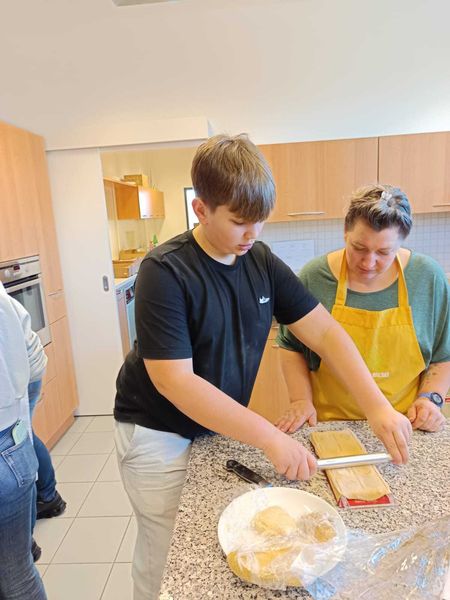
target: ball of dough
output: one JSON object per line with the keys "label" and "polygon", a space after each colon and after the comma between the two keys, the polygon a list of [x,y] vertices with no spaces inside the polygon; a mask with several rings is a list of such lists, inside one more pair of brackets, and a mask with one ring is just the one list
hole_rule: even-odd
{"label": "ball of dough", "polygon": [[336,531],[328,516],[328,515],[317,512],[311,512],[301,517],[298,522],[298,530],[301,539],[308,543],[323,543],[329,541],[337,535]]}
{"label": "ball of dough", "polygon": [[252,526],[258,533],[268,537],[277,536],[289,536],[296,532],[297,526],[296,521],[282,508],[278,506],[271,506],[259,512],[253,517]]}
{"label": "ball of dough", "polygon": [[290,546],[273,550],[257,551],[234,551],[228,554],[227,559],[228,564],[233,573],[245,581],[262,586],[283,588],[286,586],[292,586],[296,587],[302,585],[301,580],[290,572],[290,568],[298,553],[298,550]]}

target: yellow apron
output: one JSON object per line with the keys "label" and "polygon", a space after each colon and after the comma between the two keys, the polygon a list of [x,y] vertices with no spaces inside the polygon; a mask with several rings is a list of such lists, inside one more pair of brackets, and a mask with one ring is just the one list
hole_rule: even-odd
{"label": "yellow apron", "polygon": [[[381,391],[396,409],[403,413],[407,411],[416,397],[419,385],[420,375],[426,368],[416,335],[402,266],[398,255],[396,259],[398,268],[398,307],[377,311],[370,311],[345,306],[347,291],[347,262],[344,250],[335,301],[331,314],[347,332],[353,340]],[[321,361],[319,369],[311,373],[314,402],[319,420],[349,419],[365,419],[365,416],[353,398],[337,380],[325,363]]]}

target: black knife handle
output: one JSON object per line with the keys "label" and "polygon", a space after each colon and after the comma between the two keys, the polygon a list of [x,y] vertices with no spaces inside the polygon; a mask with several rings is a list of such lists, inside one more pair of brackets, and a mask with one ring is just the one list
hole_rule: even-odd
{"label": "black knife handle", "polygon": [[270,485],[268,481],[244,465],[234,460],[228,460],[226,463],[226,469],[236,474],[245,481],[259,485]]}

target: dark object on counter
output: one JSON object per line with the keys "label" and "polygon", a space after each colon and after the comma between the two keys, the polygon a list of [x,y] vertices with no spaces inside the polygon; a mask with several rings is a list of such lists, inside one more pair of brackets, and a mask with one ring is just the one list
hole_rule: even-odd
{"label": "dark object on counter", "polygon": [[250,483],[254,483],[262,487],[272,486],[273,485],[261,476],[247,467],[238,462],[234,460],[228,460],[226,463],[226,469],[237,474],[241,478],[246,481]]}

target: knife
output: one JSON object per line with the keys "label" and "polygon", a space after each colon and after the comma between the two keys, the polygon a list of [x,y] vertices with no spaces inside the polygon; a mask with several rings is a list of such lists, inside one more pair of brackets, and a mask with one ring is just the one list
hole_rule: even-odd
{"label": "knife", "polygon": [[[375,453],[369,454],[329,458],[325,459],[317,459],[317,465],[319,470],[324,470],[349,467],[385,464],[392,461],[392,457],[386,453]],[[262,487],[271,486],[272,484],[257,473],[235,460],[228,460],[226,463],[226,470],[233,472],[247,482],[254,483]]]}

